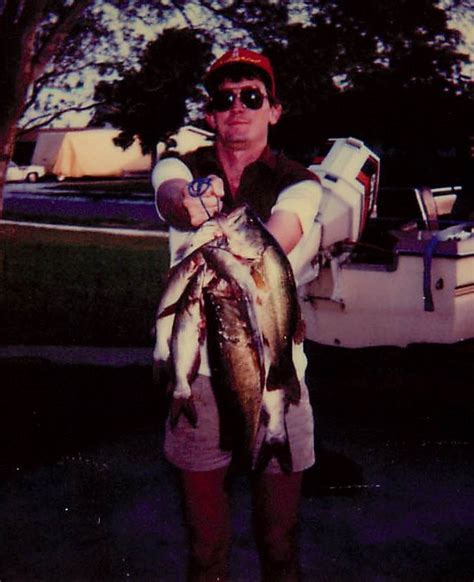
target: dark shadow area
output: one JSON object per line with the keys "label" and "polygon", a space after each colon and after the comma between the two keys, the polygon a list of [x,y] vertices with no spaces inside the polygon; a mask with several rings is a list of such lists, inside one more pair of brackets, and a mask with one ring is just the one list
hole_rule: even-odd
{"label": "dark shadow area", "polygon": [[[306,580],[469,580],[473,570],[474,513],[471,501],[474,491],[472,381],[474,377],[473,343],[454,346],[418,346],[353,350],[309,344],[308,382],[315,412],[318,464],[306,473],[301,518],[301,543],[303,567]],[[71,365],[35,358],[0,359],[2,389],[0,406],[2,475],[0,513],[5,538],[0,551],[0,578],[11,581],[50,580],[184,580],[186,553],[179,501],[173,472],[162,456],[164,406],[151,382],[151,368],[144,365]],[[236,476],[232,486],[234,541],[231,566],[236,580],[258,580],[258,565],[251,531],[248,481],[245,476]]]}

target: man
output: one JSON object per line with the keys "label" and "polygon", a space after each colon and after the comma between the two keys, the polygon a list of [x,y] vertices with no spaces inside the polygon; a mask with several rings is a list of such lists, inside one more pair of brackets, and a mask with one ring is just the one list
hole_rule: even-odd
{"label": "man", "polygon": [[[268,128],[277,123],[282,111],[276,95],[274,74],[269,60],[261,54],[238,47],[227,52],[210,67],[204,83],[210,96],[205,119],[216,135],[215,147],[201,148],[180,158],[167,158],[158,163],[153,173],[158,212],[170,225],[171,262],[175,262],[175,252],[197,227],[218,211],[226,212],[243,203],[249,204],[260,216],[293,263],[298,263],[319,207],[321,189],[316,177],[300,165],[270,151],[268,145]],[[209,378],[209,367],[203,350],[201,368],[192,388],[198,415],[198,425],[195,429],[182,417],[173,431],[167,422],[165,448],[166,457],[179,469],[184,497],[185,516],[190,535],[191,547],[189,574],[191,580],[227,580],[230,544],[230,514],[225,480],[232,454],[219,448],[219,418]],[[304,379],[306,360],[301,345],[294,345],[294,363],[303,388],[300,404],[289,406],[286,418],[293,461],[293,473],[284,474],[274,458],[263,473],[252,475],[254,527],[264,580],[296,580],[299,576],[296,530],[302,475],[302,471],[314,463],[313,434],[313,416]],[[203,177],[210,177],[210,186],[200,199],[189,194],[190,182]]]}

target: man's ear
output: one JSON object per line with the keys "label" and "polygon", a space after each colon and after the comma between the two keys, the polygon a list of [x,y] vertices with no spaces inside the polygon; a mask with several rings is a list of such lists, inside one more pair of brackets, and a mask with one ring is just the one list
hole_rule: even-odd
{"label": "man's ear", "polygon": [[210,128],[214,130],[216,126],[214,117],[212,113],[205,113],[205,119]]}
{"label": "man's ear", "polygon": [[281,116],[282,112],[282,108],[281,104],[277,103],[277,104],[271,106],[271,108],[269,122],[270,125],[275,125],[279,120]]}

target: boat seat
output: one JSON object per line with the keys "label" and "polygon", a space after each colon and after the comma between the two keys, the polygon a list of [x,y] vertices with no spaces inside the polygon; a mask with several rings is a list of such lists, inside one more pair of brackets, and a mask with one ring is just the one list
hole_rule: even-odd
{"label": "boat seat", "polygon": [[438,225],[436,204],[430,188],[424,187],[419,189],[415,188],[399,187],[401,188],[384,188],[380,190],[377,205],[377,218],[386,220],[389,224],[391,228],[399,228],[410,222],[416,221],[420,227],[429,230],[436,229]]}
{"label": "boat seat", "polygon": [[418,204],[419,203],[425,230],[439,230],[438,215],[438,210],[432,191],[429,187],[416,188]]}

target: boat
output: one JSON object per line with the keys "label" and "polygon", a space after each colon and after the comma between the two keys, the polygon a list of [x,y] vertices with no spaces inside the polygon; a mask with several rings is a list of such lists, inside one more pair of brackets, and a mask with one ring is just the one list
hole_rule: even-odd
{"label": "boat", "polygon": [[321,206],[312,231],[305,261],[313,267],[314,276],[299,287],[299,299],[303,316],[306,322],[308,339],[319,344],[352,348],[379,346],[406,346],[420,343],[453,344],[474,338],[474,223],[450,221],[450,212],[461,187],[431,188],[379,188],[380,158],[361,141],[351,137],[330,139],[326,148],[309,167],[321,180],[323,191]]}

